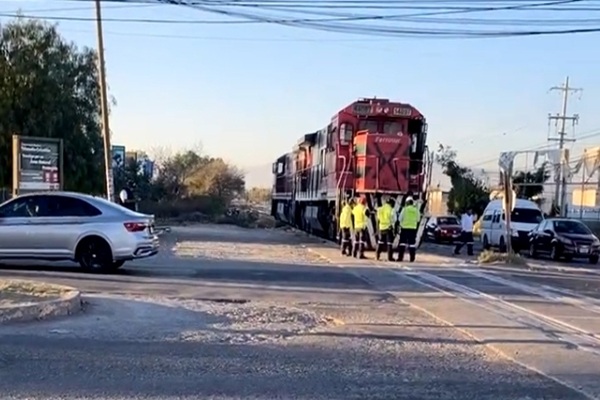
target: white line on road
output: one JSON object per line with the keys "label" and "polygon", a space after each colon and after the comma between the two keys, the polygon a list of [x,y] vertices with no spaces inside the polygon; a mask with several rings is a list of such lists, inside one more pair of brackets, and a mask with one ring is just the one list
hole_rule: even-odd
{"label": "white line on road", "polygon": [[580,294],[572,290],[563,288],[557,288],[552,286],[546,285],[541,285],[542,288],[548,291],[557,293],[562,296],[574,298],[593,305],[595,309],[600,309],[600,300],[586,296]]}
{"label": "white line on road", "polygon": [[465,269],[460,271],[469,274],[473,276],[493,282],[544,298],[545,299],[557,303],[564,303],[569,304],[586,311],[591,311],[589,312],[600,314],[600,307],[595,304],[595,299],[580,295],[574,296],[570,295],[566,296],[564,292],[560,295],[553,294],[552,292],[556,292],[560,293],[560,289],[553,288],[549,291],[544,288],[552,288],[548,286],[540,286],[540,288],[506,279],[499,276],[494,272],[484,272],[476,270],[469,270]]}
{"label": "white line on road", "polygon": [[423,271],[414,270],[408,267],[403,267],[403,271],[387,269],[414,282],[441,292],[469,303],[503,317],[541,331],[553,330],[559,340],[572,345],[584,351],[600,356],[600,339],[591,333],[544,315],[508,302],[502,299]]}

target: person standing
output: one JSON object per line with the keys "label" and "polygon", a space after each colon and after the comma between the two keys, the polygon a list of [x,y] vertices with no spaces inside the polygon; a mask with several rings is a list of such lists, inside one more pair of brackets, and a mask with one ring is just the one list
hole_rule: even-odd
{"label": "person standing", "polygon": [[385,250],[387,254],[388,261],[392,261],[392,248],[394,236],[393,235],[393,199],[389,198],[382,206],[377,209],[377,216],[379,235],[376,251],[376,259],[379,260],[381,253]]}
{"label": "person standing", "polygon": [[455,255],[459,255],[462,248],[465,244],[467,247],[467,252],[469,256],[473,256],[473,241],[474,243],[473,235],[474,217],[473,219],[472,209],[468,209],[467,212],[461,215],[461,238],[460,242],[456,246],[454,252]]}
{"label": "person standing", "polygon": [[341,211],[339,219],[340,223],[341,235],[341,251],[342,255],[352,256],[352,207],[349,200],[345,201]]}
{"label": "person standing", "polygon": [[367,213],[366,200],[363,196],[358,202],[352,209],[352,214],[354,222],[354,231],[355,235],[354,240],[353,256],[363,259],[365,258],[364,253],[365,238],[367,227]]}
{"label": "person standing", "polygon": [[416,257],[416,246],[417,248],[416,240],[417,232],[420,219],[420,213],[418,209],[415,205],[412,197],[408,197],[406,200],[405,205],[399,215],[400,237],[398,261],[402,262],[404,258],[404,255],[407,245],[409,249],[410,262],[414,262]]}

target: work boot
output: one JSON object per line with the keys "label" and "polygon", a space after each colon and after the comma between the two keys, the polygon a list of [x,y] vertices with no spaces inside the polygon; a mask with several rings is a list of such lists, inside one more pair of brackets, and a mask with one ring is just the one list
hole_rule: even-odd
{"label": "work boot", "polygon": [[400,245],[398,253],[398,257],[397,261],[400,262],[402,262],[404,259],[405,247]]}
{"label": "work boot", "polygon": [[381,246],[382,245],[378,243],[376,250],[376,260],[378,261],[380,260],[380,256],[382,251]]}
{"label": "work boot", "polygon": [[467,247],[467,252],[469,256],[473,256],[474,255],[473,252],[473,246],[472,244],[468,244]]}
{"label": "work boot", "polygon": [[389,261],[393,261],[393,254],[391,245],[388,245],[387,248],[387,260]]}
{"label": "work boot", "polygon": [[410,247],[409,250],[410,262],[414,262],[416,257],[416,248],[412,247]]}
{"label": "work boot", "polygon": [[362,242],[359,246],[359,259],[366,259],[365,255],[364,254],[364,245]]}

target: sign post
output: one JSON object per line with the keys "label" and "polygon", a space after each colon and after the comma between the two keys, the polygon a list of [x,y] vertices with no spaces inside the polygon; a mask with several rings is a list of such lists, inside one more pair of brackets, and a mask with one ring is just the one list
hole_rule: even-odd
{"label": "sign post", "polygon": [[32,137],[13,135],[13,187],[12,194],[15,196],[26,193],[39,191],[62,190],[63,186],[63,144],[62,139]]}
{"label": "sign post", "polygon": [[506,242],[507,254],[512,254],[512,240],[511,217],[511,213],[516,202],[516,194],[512,187],[512,177],[514,158],[516,154],[515,152],[507,152],[505,153],[501,153],[499,160],[499,166],[502,174],[503,192],[503,199],[502,204],[505,218],[506,236]]}

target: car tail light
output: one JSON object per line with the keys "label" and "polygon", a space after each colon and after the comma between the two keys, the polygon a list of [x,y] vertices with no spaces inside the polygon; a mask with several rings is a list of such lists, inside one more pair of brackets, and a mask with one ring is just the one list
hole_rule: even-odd
{"label": "car tail light", "polygon": [[125,222],[124,225],[125,229],[129,232],[141,232],[145,230],[147,226],[145,223],[139,222]]}

